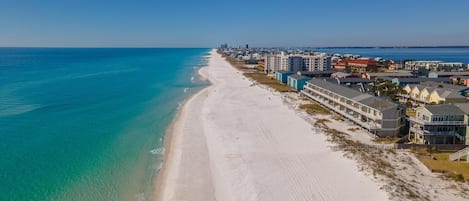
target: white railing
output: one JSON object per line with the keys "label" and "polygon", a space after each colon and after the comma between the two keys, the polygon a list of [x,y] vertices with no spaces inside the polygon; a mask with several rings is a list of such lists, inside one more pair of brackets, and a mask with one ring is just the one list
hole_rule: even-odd
{"label": "white railing", "polygon": [[341,110],[337,107],[328,103],[328,100],[327,102],[322,100],[317,97],[306,92],[304,92],[302,91],[303,94],[311,98],[317,102],[318,102],[337,113],[340,114],[359,125],[364,127],[369,130],[377,130],[381,129],[381,128],[380,124],[374,123],[369,123],[361,121],[359,118],[349,114],[345,111]]}
{"label": "white railing", "polygon": [[463,120],[459,121],[424,121],[424,120],[413,117],[412,117],[407,118],[411,121],[418,123],[422,125],[465,125],[465,122]]}
{"label": "white railing", "polygon": [[[469,146],[465,148],[454,153],[449,156],[449,160],[452,161],[458,160],[458,162],[460,158],[464,156],[468,156],[468,160],[469,158]],[[469,162],[469,161],[465,161],[468,162]]]}
{"label": "white railing", "polygon": [[[380,116],[376,116],[372,114],[368,113],[364,111],[359,108],[354,107],[352,104],[358,104],[356,103],[354,102],[348,103],[340,101],[340,98],[344,98],[346,101],[349,100],[339,95],[339,100],[335,100],[334,102],[339,104],[347,108],[365,116],[366,116],[371,119],[375,120],[379,120],[381,119]],[[307,93],[315,93],[324,97],[328,97],[328,99],[334,100],[334,98],[328,95],[317,90],[312,89],[306,85],[305,86],[305,87],[307,90],[312,92],[304,92]],[[362,107],[366,107],[367,106],[363,106],[363,104]],[[362,104],[359,104],[360,105]]]}

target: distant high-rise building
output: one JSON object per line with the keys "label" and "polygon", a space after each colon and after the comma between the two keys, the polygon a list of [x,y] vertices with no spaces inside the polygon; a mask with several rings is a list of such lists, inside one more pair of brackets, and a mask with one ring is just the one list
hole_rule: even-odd
{"label": "distant high-rise building", "polygon": [[246,49],[249,49],[249,45],[247,43],[245,46]]}
{"label": "distant high-rise building", "polygon": [[224,43],[226,44],[221,44],[220,47],[221,51],[222,50],[228,49],[228,44]]}

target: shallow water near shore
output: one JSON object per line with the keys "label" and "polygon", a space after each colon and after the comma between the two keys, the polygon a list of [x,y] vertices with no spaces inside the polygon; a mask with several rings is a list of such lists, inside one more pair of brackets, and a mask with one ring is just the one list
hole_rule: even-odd
{"label": "shallow water near shore", "polygon": [[0,48],[0,200],[148,200],[153,190],[152,186],[163,155],[162,140],[167,127],[176,113],[181,102],[200,89],[207,85],[206,81],[201,81],[197,73],[198,68],[206,65],[206,57],[210,49],[112,49],[100,48],[96,49],[76,48]]}

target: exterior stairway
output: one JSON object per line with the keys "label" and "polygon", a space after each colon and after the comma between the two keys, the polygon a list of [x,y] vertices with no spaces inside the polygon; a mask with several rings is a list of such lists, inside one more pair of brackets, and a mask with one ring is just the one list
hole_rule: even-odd
{"label": "exterior stairway", "polygon": [[458,160],[459,161],[461,157],[466,156],[467,158],[466,162],[469,162],[469,146],[465,148],[454,153],[449,156],[449,160],[452,161]]}

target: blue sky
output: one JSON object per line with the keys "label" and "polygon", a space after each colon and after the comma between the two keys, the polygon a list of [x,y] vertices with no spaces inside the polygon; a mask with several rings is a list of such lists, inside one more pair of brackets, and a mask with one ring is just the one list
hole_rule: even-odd
{"label": "blue sky", "polygon": [[211,0],[132,0],[125,1],[113,0],[72,0],[0,0],[0,46],[91,47],[214,47],[225,42],[234,45],[250,44],[252,46],[387,46],[410,45],[469,45],[469,0],[351,0],[347,1],[331,0],[285,0],[253,1],[241,0],[233,1]]}

